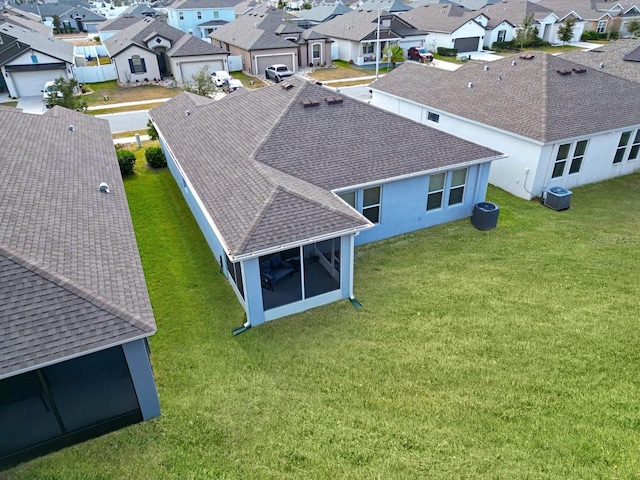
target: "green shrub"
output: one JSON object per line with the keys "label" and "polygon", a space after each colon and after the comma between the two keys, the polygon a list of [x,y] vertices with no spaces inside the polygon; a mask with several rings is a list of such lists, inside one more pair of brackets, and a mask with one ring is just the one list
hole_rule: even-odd
{"label": "green shrub", "polygon": [[611,33],[610,31],[609,39],[612,40],[617,40],[619,37],[619,32],[617,31],[612,31]]}
{"label": "green shrub", "polygon": [[145,153],[145,157],[147,162],[150,167],[155,168],[163,168],[167,166],[167,163],[164,154],[162,150],[159,146],[153,146],[146,149]]}
{"label": "green shrub", "polygon": [[455,57],[457,55],[458,49],[454,48],[437,47],[437,54],[443,56]]}
{"label": "green shrub", "polygon": [[136,159],[134,152],[124,149],[120,149],[116,151],[118,160],[122,176],[124,176],[132,174],[134,166]]}
{"label": "green shrub", "polygon": [[148,120],[146,126],[147,124],[147,133],[151,141],[152,140],[157,140],[158,138],[158,134],[156,129],[151,120]]}
{"label": "green shrub", "polygon": [[510,41],[494,42],[491,47],[492,50],[497,51],[504,51],[515,50],[516,48],[513,40]]}
{"label": "green shrub", "polygon": [[581,41],[586,41],[601,40],[606,38],[606,34],[604,33],[599,33],[595,31],[584,31],[581,36]]}

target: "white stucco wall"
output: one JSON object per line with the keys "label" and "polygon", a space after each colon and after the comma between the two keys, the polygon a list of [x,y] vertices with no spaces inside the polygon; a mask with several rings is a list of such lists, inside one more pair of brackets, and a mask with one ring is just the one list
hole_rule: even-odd
{"label": "white stucco wall", "polygon": [[[124,51],[119,53],[116,57],[112,57],[112,62],[116,64],[116,69],[118,73],[118,80],[122,83],[131,83],[142,82],[145,78],[151,80],[155,78],[160,78],[159,68],[155,54],[136,46],[132,46]],[[128,60],[134,55],[138,55],[145,60],[146,72],[137,74],[131,73]]]}
{"label": "white stucco wall", "polygon": [[498,39],[498,32],[502,30],[506,30],[506,33],[504,41],[509,41],[514,38],[516,29],[510,24],[506,22],[502,22],[502,23],[491,30],[485,32],[484,46],[487,48],[491,48],[491,47]]}
{"label": "white stucco wall", "polygon": [[[559,186],[570,188],[600,181],[631,173],[640,170],[640,158],[614,165],[612,162],[623,131],[632,131],[631,139],[628,144],[626,158],[639,125],[613,131],[568,139],[546,144],[464,119],[433,108],[373,90],[371,103],[377,106],[438,129],[509,155],[510,157],[492,162],[489,178],[489,182],[521,198],[530,199],[541,194],[544,188],[551,186]],[[551,177],[559,146],[566,143],[575,144],[578,140],[589,140],[580,171],[575,174],[568,174],[571,158],[567,159],[564,175],[553,179]],[[428,120],[428,111],[439,115],[438,123]]]}

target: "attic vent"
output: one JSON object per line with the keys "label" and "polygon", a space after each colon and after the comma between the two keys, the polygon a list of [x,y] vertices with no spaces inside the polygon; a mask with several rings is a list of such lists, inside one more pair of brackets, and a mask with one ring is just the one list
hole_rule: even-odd
{"label": "attic vent", "polygon": [[306,99],[302,101],[304,108],[314,107],[318,107],[319,105],[319,101],[317,100]]}
{"label": "attic vent", "polygon": [[511,65],[512,66],[516,66],[517,64],[516,60],[512,60]]}
{"label": "attic vent", "polygon": [[604,69],[605,65],[602,61],[599,65],[600,70],[601,69]]}
{"label": "attic vent", "polygon": [[188,117],[191,113],[190,110],[186,110],[185,115],[186,116]]}
{"label": "attic vent", "polygon": [[469,89],[473,88],[474,84],[471,82],[468,83],[468,87]]}
{"label": "attic vent", "polygon": [[102,182],[99,186],[99,191],[105,193],[110,193],[110,190],[108,185],[106,182]]}
{"label": "attic vent", "polygon": [[293,85],[287,82],[282,82],[280,85],[283,90],[289,90],[294,87],[293,86]]}
{"label": "attic vent", "polygon": [[71,124],[68,128],[69,131],[73,132],[75,131],[75,127],[72,125]]}
{"label": "attic vent", "polygon": [[487,65],[485,65],[483,69],[484,71],[488,71],[489,70],[489,66]]}
{"label": "attic vent", "polygon": [[520,55],[519,58],[525,60],[531,60],[536,56],[532,54],[522,54],[524,55]]}
{"label": "attic vent", "polygon": [[572,75],[571,74],[571,70],[557,70],[557,73],[562,76]]}
{"label": "attic vent", "polygon": [[572,69],[573,72],[577,74],[585,73],[586,71],[586,69],[581,67],[576,67]]}
{"label": "attic vent", "polygon": [[330,96],[325,98],[326,103],[330,105],[339,104],[343,103],[343,98],[338,96]]}

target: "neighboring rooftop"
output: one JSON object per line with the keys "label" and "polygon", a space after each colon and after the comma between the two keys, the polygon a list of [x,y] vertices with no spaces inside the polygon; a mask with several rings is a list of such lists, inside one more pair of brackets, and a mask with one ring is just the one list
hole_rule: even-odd
{"label": "neighboring rooftop", "polygon": [[[630,98],[640,98],[640,84],[604,73],[557,56],[534,52],[527,61],[517,56],[504,58],[486,65],[474,62],[465,65],[453,72],[446,71],[410,62],[406,63],[373,83],[371,87],[445,112],[545,143],[563,139],[592,134],[640,124],[640,108]],[[594,112],[610,112],[606,114],[594,114]]]}
{"label": "neighboring rooftop", "polygon": [[[500,154],[494,151],[463,140],[350,98],[336,97],[335,92],[294,77],[283,83],[249,92],[237,97],[231,96],[217,102],[185,93],[152,110],[150,114],[222,236],[225,247],[232,258],[323,235],[368,228],[371,224],[330,191],[422,172],[426,172],[474,161],[489,161]],[[291,141],[293,131],[317,132],[311,135],[296,135],[295,141]],[[365,137],[354,136],[353,132],[367,132]],[[247,122],[248,115],[261,120]],[[403,132],[391,137],[388,132]]]}
{"label": "neighboring rooftop", "polygon": [[233,8],[243,1],[241,0],[179,0],[167,7],[167,8],[172,10],[201,9],[210,9]]}
{"label": "neighboring rooftop", "polygon": [[640,40],[622,39],[601,46],[595,49],[588,51],[582,51],[574,50],[566,52],[561,55],[562,58],[629,80],[640,83]]}
{"label": "neighboring rooftop", "polygon": [[[0,340],[0,378],[86,352],[107,347],[153,334],[156,328],[145,282],[125,193],[107,121],[57,107],[42,115],[30,115],[15,109],[0,107],[0,192]],[[100,193],[99,186],[103,181],[109,185],[110,194]]]}
{"label": "neighboring rooftop", "polygon": [[69,63],[73,63],[74,48],[72,43],[56,39],[51,36],[44,35],[9,23],[0,24],[0,31],[16,39],[23,44],[27,45],[32,49],[51,56],[55,58]]}
{"label": "neighboring rooftop", "polygon": [[144,18],[139,16],[133,15],[122,15],[115,18],[101,23],[97,25],[97,29],[99,32],[104,31],[120,31],[125,29],[141,21]]}
{"label": "neighboring rooftop", "polygon": [[464,25],[469,21],[473,21],[481,12],[476,12],[468,10],[458,5],[425,5],[418,7],[406,12],[398,13],[399,17],[417,28],[430,32],[445,33],[452,33]]}
{"label": "neighboring rooftop", "polygon": [[122,30],[106,40],[104,44],[110,56],[114,56],[132,45],[136,45],[147,50],[147,42],[156,35],[170,41],[172,45],[167,54],[171,56],[213,55],[229,53],[223,49],[175,28],[159,20],[150,18],[145,18]]}

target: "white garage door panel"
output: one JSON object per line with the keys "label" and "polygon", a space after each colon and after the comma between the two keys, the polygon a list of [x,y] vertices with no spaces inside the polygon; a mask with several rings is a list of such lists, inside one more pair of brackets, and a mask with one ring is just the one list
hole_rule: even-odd
{"label": "white garage door panel", "polygon": [[271,65],[276,64],[283,64],[287,66],[291,71],[294,71],[293,64],[293,55],[289,54],[284,55],[268,56],[261,57],[257,57],[258,70],[257,74],[264,75],[266,68]]}
{"label": "white garage door panel", "polygon": [[191,82],[193,78],[193,75],[197,74],[203,66],[206,66],[209,70],[210,73],[214,71],[220,70],[224,70],[224,65],[222,60],[215,60],[217,61],[195,62],[180,62],[180,67],[182,75],[183,82]]}
{"label": "white garage door panel", "polygon": [[18,97],[41,96],[44,85],[47,81],[53,81],[60,76],[67,78],[65,70],[59,69],[55,70],[49,70],[22,72],[11,72],[10,74],[17,92]]}

